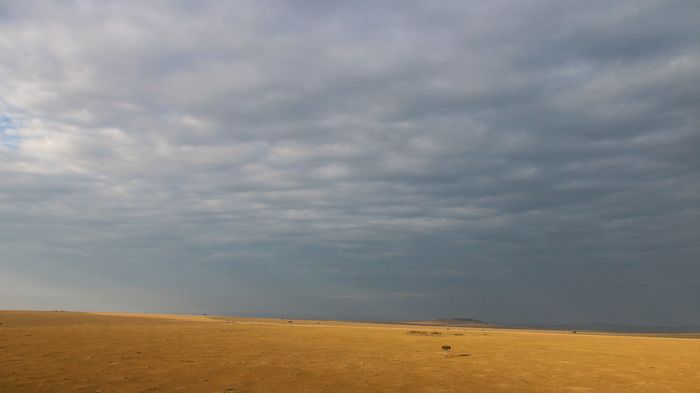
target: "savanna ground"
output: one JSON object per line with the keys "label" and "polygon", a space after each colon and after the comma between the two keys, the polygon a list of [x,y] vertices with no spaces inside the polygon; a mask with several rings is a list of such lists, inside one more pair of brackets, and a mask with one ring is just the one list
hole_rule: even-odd
{"label": "savanna ground", "polygon": [[[515,330],[426,327],[317,321],[141,315],[0,311],[0,392],[240,392],[614,392],[687,393],[700,391],[700,340],[670,336],[657,337]],[[451,345],[452,352],[445,358],[440,349],[442,345]]]}

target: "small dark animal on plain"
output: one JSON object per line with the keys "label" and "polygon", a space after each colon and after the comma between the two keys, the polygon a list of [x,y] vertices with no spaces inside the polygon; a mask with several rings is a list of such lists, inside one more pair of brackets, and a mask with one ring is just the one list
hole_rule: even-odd
{"label": "small dark animal on plain", "polygon": [[443,352],[443,355],[446,357],[450,351],[451,350],[451,346],[447,345],[443,345],[441,348]]}

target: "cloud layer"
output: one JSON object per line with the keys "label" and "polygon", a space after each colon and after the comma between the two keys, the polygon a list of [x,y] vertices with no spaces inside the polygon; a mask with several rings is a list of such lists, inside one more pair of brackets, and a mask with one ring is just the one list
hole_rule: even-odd
{"label": "cloud layer", "polygon": [[700,306],[700,109],[700,8],[695,1],[638,1],[561,3],[557,1],[444,3],[406,2],[180,2],[44,2],[41,6],[9,1],[0,5],[0,306],[305,315],[321,317],[397,318],[466,316],[501,322],[549,322],[700,323],[696,311]]}

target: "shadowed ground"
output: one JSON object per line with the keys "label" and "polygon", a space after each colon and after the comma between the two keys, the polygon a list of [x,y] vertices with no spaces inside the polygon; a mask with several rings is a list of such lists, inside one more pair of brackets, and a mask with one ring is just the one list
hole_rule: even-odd
{"label": "shadowed ground", "polygon": [[[338,392],[671,392],[686,393],[700,391],[700,340],[672,337],[652,337],[515,330],[425,327],[335,322],[172,316],[0,311],[0,392]],[[442,356],[441,345],[451,345],[449,357]]]}

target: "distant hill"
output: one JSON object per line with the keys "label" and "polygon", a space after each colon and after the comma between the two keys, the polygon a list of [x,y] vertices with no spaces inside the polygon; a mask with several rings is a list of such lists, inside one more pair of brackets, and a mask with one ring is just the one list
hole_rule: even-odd
{"label": "distant hill", "polygon": [[448,319],[441,319],[410,321],[398,322],[402,324],[426,326],[466,327],[499,328],[532,329],[555,330],[567,330],[620,333],[664,334],[692,333],[700,334],[700,326],[639,326],[619,324],[603,323],[577,324],[560,324],[562,325],[551,324],[501,325],[497,325],[476,319],[470,318],[450,318]]}
{"label": "distant hill", "polygon": [[618,324],[606,323],[591,323],[589,324],[565,325],[522,325],[513,327],[543,329],[568,330],[593,331],[619,333],[700,333],[700,326],[642,326]]}
{"label": "distant hill", "polygon": [[449,319],[438,319],[430,320],[406,321],[401,323],[413,325],[436,326],[442,326],[465,327],[495,327],[497,326],[477,319],[467,318],[453,318]]}

